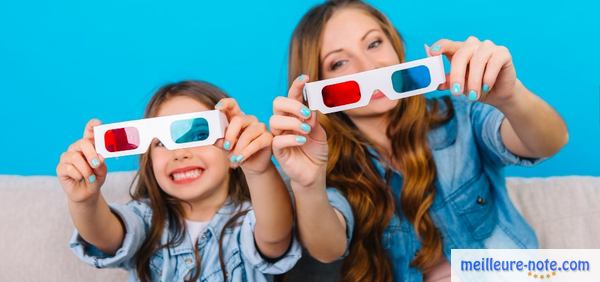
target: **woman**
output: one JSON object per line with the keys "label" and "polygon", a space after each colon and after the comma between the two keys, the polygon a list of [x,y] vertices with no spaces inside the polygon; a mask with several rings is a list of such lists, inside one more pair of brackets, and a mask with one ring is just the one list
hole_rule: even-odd
{"label": "woman", "polygon": [[345,257],[341,276],[344,281],[431,281],[449,278],[450,250],[454,248],[536,248],[537,244],[535,234],[511,203],[506,190],[502,169],[506,165],[533,165],[559,151],[568,141],[566,125],[554,110],[519,81],[508,48],[472,37],[463,42],[444,39],[433,44],[427,55],[445,55],[451,63],[450,72],[440,89],[450,89],[453,96],[428,100],[421,95],[393,101],[376,91],[368,106],[327,115],[310,112],[302,103],[302,88],[307,81],[331,78],[404,62],[404,48],[401,36],[382,13],[361,1],[328,1],[311,9],[302,19],[294,32],[289,52],[290,89],[287,98],[279,97],[274,102],[274,114],[269,122],[274,136],[273,145],[274,155],[289,178],[295,199],[299,236],[304,246],[313,257],[322,262],[330,262]]}

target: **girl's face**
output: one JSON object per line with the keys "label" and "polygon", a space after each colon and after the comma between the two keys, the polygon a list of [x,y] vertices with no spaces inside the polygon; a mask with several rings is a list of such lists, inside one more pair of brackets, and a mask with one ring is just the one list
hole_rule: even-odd
{"label": "girl's face", "polygon": [[[213,145],[173,150],[166,149],[156,138],[152,143],[150,151],[154,174],[159,185],[164,192],[178,199],[187,201],[193,204],[208,199],[223,200],[227,197],[229,174],[229,163],[225,151]],[[210,110],[207,106],[190,97],[182,96],[176,96],[165,101],[158,109],[157,116],[163,116]]]}
{"label": "girl's face", "polygon": [[[321,73],[324,79],[375,69],[400,63],[398,56],[389,40],[376,20],[365,11],[354,8],[345,8],[335,12],[325,25],[322,36],[322,44],[320,50]],[[350,118],[377,116],[387,112],[397,105],[398,100],[390,100],[376,89],[368,106],[345,111]]]}

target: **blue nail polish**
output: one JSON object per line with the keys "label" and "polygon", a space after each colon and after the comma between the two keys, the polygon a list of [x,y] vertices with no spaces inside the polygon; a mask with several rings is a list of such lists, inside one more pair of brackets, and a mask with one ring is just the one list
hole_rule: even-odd
{"label": "blue nail polish", "polygon": [[301,130],[307,133],[309,133],[311,130],[311,126],[305,123],[302,123],[300,126]]}
{"label": "blue nail polish", "polygon": [[96,181],[96,176],[94,175],[90,175],[88,179],[89,179],[89,183],[92,184]]}
{"label": "blue nail polish", "polygon": [[216,109],[220,108],[221,106],[222,108],[222,103],[220,100],[215,106]]}
{"label": "blue nail polish", "polygon": [[238,163],[242,161],[243,157],[244,156],[240,154],[240,155],[237,156],[236,161]]}
{"label": "blue nail polish", "polygon": [[230,141],[225,141],[223,145],[223,147],[225,150],[229,150],[231,149],[231,145]]}
{"label": "blue nail polish", "polygon": [[460,94],[460,84],[458,83],[454,83],[452,89],[452,91],[455,95]]}
{"label": "blue nail polish", "polygon": [[310,117],[311,112],[307,107],[303,106],[301,109],[301,114],[305,117],[307,118]]}
{"label": "blue nail polish", "polygon": [[301,82],[304,80],[304,74],[302,74],[296,79]]}
{"label": "blue nail polish", "polygon": [[432,51],[437,52],[441,50],[441,46],[437,45],[433,45],[431,48]]}
{"label": "blue nail polish", "polygon": [[232,155],[230,158],[230,162],[235,163],[237,162],[237,156],[236,155]]}
{"label": "blue nail polish", "polygon": [[488,84],[484,84],[483,87],[483,92],[487,92],[491,89],[490,88]]}
{"label": "blue nail polish", "polygon": [[99,166],[99,160],[95,158],[91,161],[91,163],[93,168],[95,168]]}
{"label": "blue nail polish", "polygon": [[477,100],[477,94],[475,90],[470,90],[469,93],[469,97],[468,95],[469,100],[473,101]]}
{"label": "blue nail polish", "polygon": [[297,143],[302,144],[306,143],[307,139],[306,141],[306,137],[302,136],[296,136],[295,139]]}

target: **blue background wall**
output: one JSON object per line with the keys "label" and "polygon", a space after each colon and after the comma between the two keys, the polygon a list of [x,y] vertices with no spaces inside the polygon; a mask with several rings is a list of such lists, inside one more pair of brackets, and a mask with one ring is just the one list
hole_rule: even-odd
{"label": "blue background wall", "polygon": [[[150,95],[162,84],[185,79],[203,79],[217,84],[239,100],[246,110],[266,122],[271,113],[271,101],[277,95],[286,95],[287,46],[292,30],[301,17],[316,1],[140,1],[107,1],[40,0],[36,1],[0,1],[0,174],[53,175],[60,153],[79,137],[87,120],[94,117],[110,122],[139,118]],[[509,47],[513,55],[519,78],[531,89],[556,108],[566,120],[570,130],[570,143],[554,158],[534,168],[509,168],[506,174],[520,176],[582,175],[600,175],[600,60],[598,54],[600,43],[598,4],[580,1],[554,4],[548,2],[530,3],[516,0],[439,2],[433,1],[379,1],[369,1],[389,16],[406,40],[409,60],[424,57],[423,43],[430,44],[443,37],[461,41],[471,34]],[[108,163],[110,171],[135,169],[137,158],[125,157]]]}

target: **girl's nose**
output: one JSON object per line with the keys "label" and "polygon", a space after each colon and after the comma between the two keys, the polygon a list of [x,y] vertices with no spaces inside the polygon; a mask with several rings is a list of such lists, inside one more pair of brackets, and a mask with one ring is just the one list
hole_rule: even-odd
{"label": "girl's nose", "polygon": [[174,160],[182,160],[191,158],[191,154],[190,150],[186,149],[175,149],[173,153]]}

